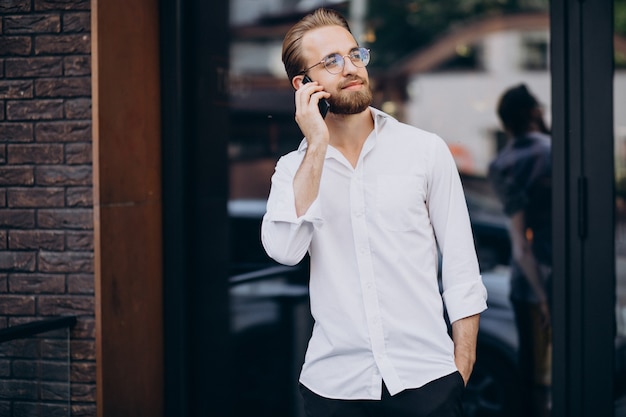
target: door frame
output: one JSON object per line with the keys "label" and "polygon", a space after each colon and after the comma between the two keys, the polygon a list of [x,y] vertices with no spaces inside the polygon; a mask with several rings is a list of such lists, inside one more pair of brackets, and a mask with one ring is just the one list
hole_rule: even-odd
{"label": "door frame", "polygon": [[553,154],[553,274],[553,417],[573,417],[595,415],[610,416],[614,414],[613,384],[615,325],[615,252],[614,232],[615,224],[613,122],[613,0],[552,0],[551,5],[551,51]]}

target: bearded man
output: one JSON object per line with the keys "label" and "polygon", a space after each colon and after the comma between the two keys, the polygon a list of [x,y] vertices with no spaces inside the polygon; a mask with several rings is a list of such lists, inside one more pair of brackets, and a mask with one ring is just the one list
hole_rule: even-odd
{"label": "bearded man", "polygon": [[[480,276],[468,213],[459,175],[448,147],[437,135],[403,124],[373,107],[367,67],[371,52],[357,44],[344,17],[332,10],[319,9],[291,27],[283,42],[283,64],[295,90],[296,120],[305,137],[298,149],[282,157],[277,163],[262,225],[262,241],[268,255],[282,264],[294,265],[310,254],[310,307],[315,322],[300,376],[300,388],[308,417],[346,416],[445,417],[462,416],[461,398],[475,361],[479,315],[486,307],[486,291]],[[324,119],[319,109],[320,100],[327,100],[331,109]],[[438,281],[439,252],[442,257],[442,293]],[[450,337],[444,315],[444,305],[453,330]]]}

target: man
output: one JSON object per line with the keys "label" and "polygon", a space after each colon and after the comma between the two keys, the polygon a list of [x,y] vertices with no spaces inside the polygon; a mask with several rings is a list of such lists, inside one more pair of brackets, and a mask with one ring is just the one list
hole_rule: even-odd
{"label": "man", "polygon": [[549,132],[543,119],[542,110],[538,102],[524,84],[509,89],[501,96],[497,111],[503,126],[510,140],[489,166],[489,178],[502,204],[506,215],[510,217],[509,232],[512,247],[511,300],[514,308],[519,339],[519,364],[522,380],[521,385],[525,408],[523,416],[549,416],[549,392],[551,369],[551,335],[549,297],[549,281],[551,270],[552,241],[551,236],[551,149]]}
{"label": "man", "polygon": [[[480,277],[465,200],[457,171],[447,146],[439,137],[401,123],[370,106],[372,99],[367,70],[369,51],[359,47],[343,17],[333,10],[320,9],[302,19],[287,33],[283,45],[283,62],[295,91],[296,120],[305,137],[298,149],[278,161],[262,226],[262,241],[268,254],[282,264],[293,265],[310,253],[310,306],[315,323],[300,377],[300,386],[308,417],[346,416],[443,417],[462,415],[461,397],[475,361],[479,313],[486,308],[486,292]],[[438,246],[442,254],[443,302],[438,287]],[[327,98],[331,109],[324,120],[318,109],[318,102]],[[448,334],[444,317],[443,300],[452,326],[452,339]],[[303,83],[306,74],[313,82]]]}

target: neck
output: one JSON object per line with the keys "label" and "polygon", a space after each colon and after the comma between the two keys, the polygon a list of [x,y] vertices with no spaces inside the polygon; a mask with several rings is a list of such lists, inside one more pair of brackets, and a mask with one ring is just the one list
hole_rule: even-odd
{"label": "neck", "polygon": [[338,115],[331,113],[327,116],[326,121],[330,135],[330,145],[339,150],[354,167],[356,167],[363,145],[367,138],[374,128],[374,120],[369,108],[359,114],[347,115]]}
{"label": "neck", "polygon": [[360,148],[374,128],[374,122],[373,117],[369,108],[360,113],[349,115],[338,115],[333,113],[329,113],[326,120],[330,135],[330,143],[333,147],[340,148],[352,148],[356,147]]}

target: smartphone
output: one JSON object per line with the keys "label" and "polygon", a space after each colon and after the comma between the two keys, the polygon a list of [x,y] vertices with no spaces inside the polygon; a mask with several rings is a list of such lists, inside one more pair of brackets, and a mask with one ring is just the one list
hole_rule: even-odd
{"label": "smartphone", "polygon": [[[326,99],[320,99],[318,103],[318,107],[321,115],[324,119],[330,108],[330,105]],[[305,75],[303,79],[304,84],[308,83],[312,81],[308,76],[309,75]]]}

